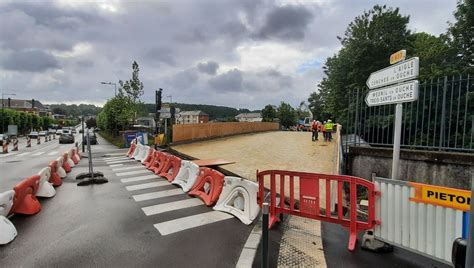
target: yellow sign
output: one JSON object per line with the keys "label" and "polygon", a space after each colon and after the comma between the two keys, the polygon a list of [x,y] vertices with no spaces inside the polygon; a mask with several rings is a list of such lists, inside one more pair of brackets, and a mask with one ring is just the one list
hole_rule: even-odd
{"label": "yellow sign", "polygon": [[406,56],[406,50],[400,50],[400,51],[393,53],[390,57],[390,64],[394,64],[401,61],[405,60]]}
{"label": "yellow sign", "polygon": [[469,211],[470,207],[471,199],[471,192],[466,190],[436,186],[429,185],[417,183],[409,183],[409,185],[415,188],[415,196],[410,198],[410,201],[425,203],[451,208],[464,211]]}
{"label": "yellow sign", "polygon": [[155,144],[160,145],[164,143],[165,135],[163,134],[159,134],[155,136]]}

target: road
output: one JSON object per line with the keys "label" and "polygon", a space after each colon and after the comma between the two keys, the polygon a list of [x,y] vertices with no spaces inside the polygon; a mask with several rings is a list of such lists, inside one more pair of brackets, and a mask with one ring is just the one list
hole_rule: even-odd
{"label": "road", "polygon": [[[87,159],[83,159],[63,181],[63,185],[57,188],[57,195],[53,198],[40,200],[42,207],[41,212],[33,216],[13,216],[11,220],[18,230],[18,237],[9,244],[0,248],[0,262],[6,267],[183,267],[234,267],[250,232],[253,226],[246,226],[235,218],[206,206],[198,199],[189,197],[178,188],[148,171],[140,164],[133,160],[105,161],[103,155],[120,153],[117,159],[121,158],[126,151],[110,145],[99,137],[100,145],[92,146],[93,153],[94,170],[103,172],[109,181],[107,184],[78,187],[74,178],[79,173],[88,170]],[[35,171],[37,166],[32,165]]]}

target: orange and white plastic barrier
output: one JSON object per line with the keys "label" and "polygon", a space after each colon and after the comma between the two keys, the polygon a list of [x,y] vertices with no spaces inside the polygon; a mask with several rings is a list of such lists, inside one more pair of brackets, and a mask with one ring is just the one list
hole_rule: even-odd
{"label": "orange and white plastic barrier", "polygon": [[168,160],[169,154],[164,152],[158,152],[157,151],[158,155],[155,159],[154,163],[152,165],[149,169],[153,171],[156,175],[159,175],[161,171],[164,167],[166,164]]}
{"label": "orange and white plastic barrier", "polygon": [[216,203],[219,197],[223,187],[225,175],[213,169],[205,167],[200,167],[200,173],[198,177],[197,181],[189,193],[189,195],[198,197],[203,200],[203,201],[207,206],[211,206]]}
{"label": "orange and white plastic barrier", "polygon": [[150,155],[149,159],[146,159],[149,161],[145,161],[145,168],[150,169],[150,166],[151,168],[156,158],[158,157],[157,150],[153,149],[152,150],[152,151]]}
{"label": "orange and white plastic barrier", "polygon": [[40,177],[39,187],[36,196],[41,197],[45,197],[50,198],[55,196],[56,192],[54,188],[52,183],[49,182],[51,175],[51,169],[48,165],[48,167],[42,169],[38,174]]}
{"label": "orange and white plastic barrier", "polygon": [[12,151],[18,151],[18,139],[14,139],[13,142],[13,147]]}
{"label": "orange and white plastic barrier", "polygon": [[171,183],[180,186],[184,192],[189,192],[196,182],[197,179],[200,171],[198,165],[190,161],[184,160],[181,161],[181,166],[177,175],[173,181]]}
{"label": "orange and white plastic barrier", "polygon": [[[61,157],[56,160],[49,163],[50,173],[51,171],[49,181],[52,185],[57,187],[58,186],[62,185],[62,183],[61,176],[66,177],[66,173],[62,167],[62,159]],[[57,162],[61,159],[61,164]],[[60,172],[57,171],[60,170]]]}
{"label": "orange and white plastic barrier", "polygon": [[70,151],[66,151],[65,154],[67,154],[67,160],[66,160],[67,162],[71,168],[74,167],[75,167],[75,163],[72,159],[72,150],[68,150]]}
{"label": "orange and white plastic barrier", "polygon": [[136,144],[132,142],[128,151],[126,155],[127,157],[131,158],[133,155],[136,148]]}
{"label": "orange and white plastic barrier", "polygon": [[145,158],[141,161],[143,165],[145,165],[146,166],[151,160],[154,156],[155,149],[150,147],[149,148]]}
{"label": "orange and white plastic barrier", "polygon": [[64,163],[64,157],[62,156],[60,157],[58,157],[56,161],[56,172],[60,177],[61,178],[65,178],[67,175],[67,173],[63,167]]}
{"label": "orange and white plastic barrier", "polygon": [[30,148],[31,146],[31,138],[27,137],[27,146],[25,147]]}
{"label": "orange and white plastic barrier", "polygon": [[71,149],[70,152],[71,158],[75,166],[76,165],[79,163],[79,158],[77,157],[76,150],[75,148]]}
{"label": "orange and white plastic barrier", "polygon": [[71,167],[68,161],[68,153],[64,153],[63,156],[63,164],[62,166],[66,173],[72,172],[71,171]]}
{"label": "orange and white plastic barrier", "polygon": [[258,215],[260,210],[260,208],[257,202],[258,188],[258,184],[238,177],[226,176],[224,179],[224,186],[217,202],[213,209],[229,213],[233,215],[247,225],[251,224]]}
{"label": "orange and white plastic barrier", "polygon": [[12,207],[15,193],[13,190],[9,190],[0,194],[0,245],[4,245],[14,240],[17,235],[17,231],[15,227],[11,221],[7,217],[9,214]]}
{"label": "orange and white plastic barrier", "polygon": [[181,159],[173,155],[169,155],[167,163],[165,166],[161,171],[162,172],[158,175],[165,178],[170,182],[174,180],[178,173],[180,169],[181,165]]}
{"label": "orange and white plastic barrier", "polygon": [[40,180],[40,175],[35,175],[30,177],[23,180],[14,187],[15,195],[13,201],[13,205],[11,211],[11,213],[17,214],[32,215],[36,214],[41,210],[41,206],[35,195],[38,189]]}
{"label": "orange and white plastic barrier", "polygon": [[2,146],[2,150],[3,154],[7,154],[8,152],[8,144],[5,142],[3,142]]}
{"label": "orange and white plastic barrier", "polygon": [[40,145],[41,143],[40,137],[38,135],[37,140],[37,145]]}

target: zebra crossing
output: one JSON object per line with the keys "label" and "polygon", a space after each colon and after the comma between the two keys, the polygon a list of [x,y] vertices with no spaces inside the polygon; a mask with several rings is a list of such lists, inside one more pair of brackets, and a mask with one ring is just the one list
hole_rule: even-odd
{"label": "zebra crossing", "polygon": [[[170,213],[177,212],[181,217],[153,224],[154,228],[163,236],[169,235],[180,232],[227,220],[234,218],[232,215],[208,208],[199,198],[191,198],[180,188],[171,188],[165,186],[172,186],[167,180],[156,175],[152,172],[148,170],[142,165],[134,165],[124,164],[128,162],[132,163],[136,161],[117,156],[118,157],[109,157],[104,160],[124,185],[126,190],[131,193],[131,197],[139,206],[145,217],[159,217],[167,213],[166,219],[169,219]],[[203,212],[203,208],[208,209],[208,212]],[[173,197],[179,199],[172,202]],[[198,213],[193,213],[193,210],[198,210]]]}

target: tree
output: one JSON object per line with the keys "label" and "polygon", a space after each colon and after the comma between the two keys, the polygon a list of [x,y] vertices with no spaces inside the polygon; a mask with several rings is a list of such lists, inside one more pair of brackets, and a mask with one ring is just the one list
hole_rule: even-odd
{"label": "tree", "polygon": [[448,31],[448,35],[450,39],[450,44],[455,52],[456,54],[456,69],[462,72],[472,71],[474,68],[474,0],[458,0],[457,9],[453,14],[457,21],[455,23],[451,23]]}
{"label": "tree", "polygon": [[121,94],[116,95],[118,96],[111,98],[113,99],[108,100],[97,117],[97,123],[100,128],[105,130],[116,135],[116,130],[124,130],[129,124],[135,113],[135,105],[130,98]]}
{"label": "tree", "polygon": [[280,124],[285,127],[288,128],[295,125],[297,120],[296,115],[295,109],[288,104],[284,102],[281,102],[280,106],[278,108],[278,117],[280,121]]}
{"label": "tree", "polygon": [[121,80],[119,80],[120,87],[119,89],[119,93],[125,93],[127,97],[131,99],[133,103],[136,103],[139,98],[144,94],[143,85],[139,78],[139,66],[138,64],[135,60],[132,65],[132,79],[129,80],[124,82]]}
{"label": "tree", "polygon": [[273,106],[274,105],[267,104],[262,111],[262,114],[263,122],[273,122],[275,118],[277,118],[278,117],[277,112]]}
{"label": "tree", "polygon": [[59,107],[54,107],[52,110],[52,111],[54,114],[67,115],[66,111],[63,108]]}
{"label": "tree", "polygon": [[86,122],[86,127],[89,128],[95,128],[97,126],[96,119],[93,117],[89,118]]}

